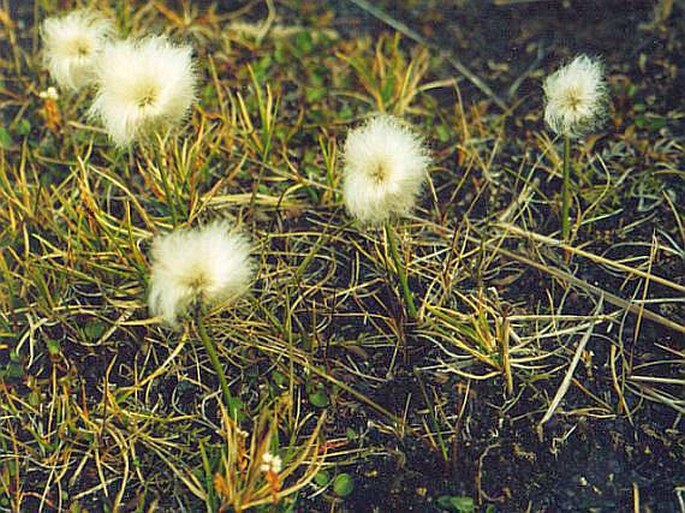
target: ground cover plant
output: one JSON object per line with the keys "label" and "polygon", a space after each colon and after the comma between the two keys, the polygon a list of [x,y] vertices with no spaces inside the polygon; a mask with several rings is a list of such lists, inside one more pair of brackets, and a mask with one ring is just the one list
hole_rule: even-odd
{"label": "ground cover plant", "polygon": [[[278,511],[326,512],[458,511],[685,511],[684,450],[685,228],[683,224],[683,39],[683,3],[570,0],[418,1],[93,2],[1,2],[0,14],[0,511]],[[599,63],[602,117],[584,124],[582,136],[545,117],[555,71],[586,60]],[[82,45],[58,45],[77,31]]]}

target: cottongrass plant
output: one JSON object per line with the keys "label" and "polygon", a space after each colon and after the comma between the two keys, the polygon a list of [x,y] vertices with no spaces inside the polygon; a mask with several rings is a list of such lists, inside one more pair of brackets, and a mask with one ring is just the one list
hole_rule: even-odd
{"label": "cottongrass plant", "polygon": [[151,250],[151,270],[149,298],[149,307],[152,314],[160,317],[169,326],[178,328],[178,319],[187,313],[194,303],[198,332],[218,377],[229,411],[232,415],[236,414],[238,404],[231,395],[223,368],[219,361],[217,351],[204,326],[204,307],[219,304],[235,299],[248,290],[254,271],[250,258],[250,245],[246,237],[231,228],[226,221],[216,221],[201,228],[193,229],[179,229],[154,239]]}
{"label": "cottongrass plant", "polygon": [[393,218],[407,214],[414,206],[425,180],[430,158],[421,137],[399,118],[384,114],[373,117],[365,124],[349,132],[344,149],[343,192],[344,202],[350,214],[364,224],[375,226],[384,225],[391,255],[397,271],[405,301],[409,318],[415,319],[417,311],[408,283],[406,271],[400,260],[396,240],[390,223]]}
{"label": "cottongrass plant", "polygon": [[604,75],[603,65],[600,61],[584,55],[579,55],[569,64],[561,68],[546,78],[543,85],[546,103],[544,117],[547,124],[553,132],[564,137],[563,176],[561,221],[562,229],[562,240],[568,242],[570,233],[570,139],[581,138],[599,126],[605,117],[608,98],[608,90]]}
{"label": "cottongrass plant", "polygon": [[61,17],[52,17],[45,20],[42,25],[41,32],[44,48],[44,63],[52,78],[62,88],[76,91],[95,82],[97,74],[97,61],[102,51],[114,34],[114,27],[113,22],[94,11],[86,10],[78,10]]}
{"label": "cottongrass plant", "polygon": [[140,40],[126,40],[113,43],[105,48],[99,61],[97,82],[98,90],[90,112],[93,117],[100,120],[115,144],[120,147],[125,147],[141,138],[154,133],[161,133],[179,124],[187,115],[195,97],[196,73],[191,46],[174,46],[165,36],[150,36]]}
{"label": "cottongrass plant", "polygon": [[[213,486],[220,504],[209,501],[209,510],[216,511],[241,513],[261,507],[269,511],[280,511],[288,509],[274,506],[284,498],[299,493],[314,480],[328,456],[328,449],[321,439],[321,430],[326,420],[326,414],[322,413],[312,430],[299,445],[294,441],[300,438],[299,430],[310,422],[299,423],[282,460],[277,453],[279,432],[287,425],[288,416],[286,412],[292,408],[291,398],[284,396],[277,399],[273,405],[264,405],[254,422],[251,434],[242,430],[236,421],[223,413],[223,436],[225,440],[225,452],[220,458],[218,471],[214,473]],[[206,475],[211,475],[212,467],[203,451]]]}

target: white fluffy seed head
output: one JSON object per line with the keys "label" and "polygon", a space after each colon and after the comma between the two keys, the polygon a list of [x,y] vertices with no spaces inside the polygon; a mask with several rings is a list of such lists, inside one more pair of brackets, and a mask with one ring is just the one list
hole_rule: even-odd
{"label": "white fluffy seed head", "polygon": [[99,61],[97,82],[98,90],[90,114],[100,120],[117,146],[123,147],[146,135],[167,130],[180,123],[187,114],[195,97],[196,75],[190,46],[173,46],[164,36],[153,36],[140,40],[127,40],[113,43],[105,48]]}
{"label": "white fluffy seed head", "polygon": [[44,48],[44,63],[50,74],[60,87],[76,91],[87,85],[91,84],[95,81],[97,60],[102,50],[114,33],[114,26],[111,20],[104,18],[98,13],[88,10],[78,10],[61,17],[52,17],[45,20],[42,25],[41,32]]}
{"label": "white fluffy seed head", "polygon": [[546,78],[543,85],[546,100],[545,113],[545,120],[551,130],[560,135],[567,135],[574,138],[582,137],[600,125],[605,117],[608,92],[602,63],[585,55],[579,55],[571,63],[561,68]]}
{"label": "white fluffy seed head", "polygon": [[194,300],[199,299],[210,305],[219,303],[236,298],[247,290],[253,275],[253,269],[250,259],[250,245],[246,237],[231,229],[227,222],[218,221],[201,228],[191,229],[179,229],[156,238],[152,245],[151,254],[152,260],[149,298],[149,307],[152,314],[161,317],[169,326],[176,327],[179,316],[183,315]]}
{"label": "white fluffy seed head", "polygon": [[400,216],[409,212],[414,206],[425,179],[430,159],[421,138],[399,119],[388,115],[378,115],[363,125],[349,132],[344,149],[343,191],[344,201],[349,213],[363,223],[375,225],[381,224],[393,216]]}

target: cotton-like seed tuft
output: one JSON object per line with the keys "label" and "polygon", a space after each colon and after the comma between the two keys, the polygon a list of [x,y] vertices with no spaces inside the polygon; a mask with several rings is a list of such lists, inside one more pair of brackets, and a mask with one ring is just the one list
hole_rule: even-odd
{"label": "cotton-like seed tuft", "polygon": [[375,225],[381,224],[393,216],[405,215],[413,208],[426,178],[426,174],[430,159],[421,138],[399,119],[388,115],[377,115],[365,124],[349,132],[344,149],[343,192],[344,201],[349,213],[363,223]]}
{"label": "cotton-like seed tuft", "polygon": [[191,229],[179,229],[156,238],[152,245],[151,254],[152,258],[149,300],[149,307],[153,316],[159,316],[169,325],[176,326],[178,318],[184,314],[193,301],[199,298],[207,304],[216,304],[236,298],[247,290],[253,275],[253,267],[250,260],[250,245],[246,237],[231,229],[225,221],[218,221],[201,228]]}
{"label": "cotton-like seed tuft", "polygon": [[103,49],[114,33],[114,26],[111,20],[105,18],[95,11],[85,10],[78,10],[61,17],[52,17],[45,20],[41,27],[41,33],[44,49],[44,63],[51,76],[60,87],[76,91],[95,82],[97,69],[97,61]]}
{"label": "cotton-like seed tuft", "polygon": [[196,75],[190,46],[174,46],[164,36],[152,36],[144,39],[119,41],[105,47],[99,62],[97,82],[98,87],[97,94],[91,109],[91,115],[101,122],[117,146],[124,147],[145,136],[165,131],[179,124],[188,113],[195,97]]}
{"label": "cotton-like seed tuft", "polygon": [[603,75],[604,71],[600,61],[581,54],[569,64],[561,68],[546,78],[543,85],[546,102],[544,118],[550,129],[559,135],[567,135],[573,138],[581,138],[599,126],[606,116],[607,92],[607,85]]}

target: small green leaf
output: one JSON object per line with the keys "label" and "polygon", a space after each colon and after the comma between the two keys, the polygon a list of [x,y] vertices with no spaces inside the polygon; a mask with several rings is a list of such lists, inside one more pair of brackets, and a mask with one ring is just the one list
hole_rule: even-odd
{"label": "small green leaf", "polygon": [[41,402],[41,396],[40,391],[36,390],[34,390],[29,393],[28,398],[28,403],[32,406],[37,407]]}
{"label": "small green leaf", "polygon": [[47,345],[48,353],[52,356],[60,355],[61,349],[59,341],[51,339],[47,339]]}
{"label": "small green leaf", "polygon": [[105,324],[98,320],[91,320],[85,323],[84,332],[87,338],[92,341],[98,340],[105,332]]}
{"label": "small green leaf", "polygon": [[629,98],[632,98],[637,94],[638,90],[636,85],[632,83],[629,83],[626,89],[626,93]]}
{"label": "small green leaf", "polygon": [[333,489],[334,493],[340,497],[345,497],[351,494],[354,488],[354,481],[351,475],[347,473],[342,473],[337,476],[334,480],[333,485]]}
{"label": "small green leaf", "polygon": [[276,370],[272,372],[271,377],[273,381],[278,387],[283,388],[287,385],[288,379],[284,374]]}
{"label": "small green leaf", "polygon": [[330,481],[330,477],[328,473],[328,472],[322,470],[317,473],[314,477],[314,481],[318,486],[323,487],[327,485]]}
{"label": "small green leaf", "polygon": [[301,56],[308,53],[312,52],[314,47],[311,35],[306,31],[302,31],[296,35],[295,40],[296,55]]}
{"label": "small green leaf", "polygon": [[0,369],[0,379],[15,379],[23,377],[24,373],[24,370],[22,365],[18,363],[10,361],[5,367],[4,369]]}
{"label": "small green leaf", "polygon": [[649,113],[645,113],[644,115],[640,115],[636,116],[635,121],[635,125],[639,128],[648,130],[652,132],[657,131],[666,126],[667,122],[666,118],[656,115]]}
{"label": "small green leaf", "polygon": [[314,393],[309,396],[311,404],[315,406],[320,408],[324,408],[328,406],[330,402],[328,397],[321,388]]}
{"label": "small green leaf", "polygon": [[450,139],[450,134],[449,130],[446,126],[442,125],[437,125],[436,130],[437,136],[440,141],[441,142],[445,143],[446,142]]}
{"label": "small green leaf", "polygon": [[474,501],[471,497],[463,496],[440,496],[436,502],[441,508],[458,513],[473,513],[475,506]]}
{"label": "small green leaf", "polygon": [[343,121],[347,121],[351,120],[354,116],[354,113],[352,109],[348,106],[343,106],[338,112],[338,116],[339,120]]}
{"label": "small green leaf", "polygon": [[4,127],[0,127],[0,147],[4,148],[5,149],[9,149],[10,146],[12,142],[12,139],[9,133]]}
{"label": "small green leaf", "polygon": [[326,89],[321,87],[307,87],[305,95],[308,103],[313,103],[321,100],[326,97],[328,93]]}
{"label": "small green leaf", "polygon": [[17,133],[22,136],[29,134],[29,133],[31,129],[31,124],[28,119],[23,118],[17,123],[16,128]]}

